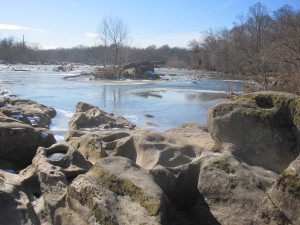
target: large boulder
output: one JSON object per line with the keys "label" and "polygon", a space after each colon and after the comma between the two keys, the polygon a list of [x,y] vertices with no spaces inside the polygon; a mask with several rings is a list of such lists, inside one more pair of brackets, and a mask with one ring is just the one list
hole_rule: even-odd
{"label": "large boulder", "polygon": [[260,167],[252,167],[242,162],[226,151],[225,153],[219,154],[208,154],[200,159],[200,170],[198,184],[198,190],[204,198],[209,207],[211,212],[221,224],[239,225],[240,224],[251,224],[261,205],[262,202],[266,195],[267,190],[269,190],[277,177],[276,173],[264,169]]}
{"label": "large boulder", "polygon": [[68,194],[67,196],[69,207],[79,214],[87,223],[92,224],[149,224],[162,224],[166,220],[168,211],[167,211],[169,203],[167,198],[164,193],[147,172],[126,158],[120,157],[111,157],[100,159],[91,169],[88,173],[79,176],[72,182],[68,188]]}
{"label": "large boulder", "polygon": [[223,149],[230,150],[234,155],[251,165],[257,165],[276,172],[281,172],[300,154],[300,137],[299,133],[300,125],[300,97],[295,95],[277,92],[257,92],[236,97],[229,101],[215,106],[209,110],[207,119],[208,129],[213,138]]}
{"label": "large boulder", "polygon": [[94,106],[86,103],[79,102],[76,106],[76,112],[71,119],[69,123],[70,128],[77,129],[92,128],[97,129],[95,128],[102,129],[123,128],[132,129],[136,126],[130,122],[123,117],[119,116],[114,116],[114,114],[105,112]]}
{"label": "large boulder", "polygon": [[51,124],[51,119],[55,117],[56,113],[55,109],[52,108],[38,103],[34,101],[30,100],[24,100],[11,98],[7,98],[6,100],[6,104],[1,107],[0,108],[0,112],[7,116],[21,121],[34,127],[38,127],[49,128],[50,122]]}
{"label": "large boulder", "polygon": [[30,126],[16,121],[10,118],[2,117],[4,121],[6,118],[8,122],[0,122],[0,158],[6,161],[14,163],[19,167],[14,169],[20,169],[30,165],[32,160],[36,153],[37,149],[41,146],[48,147],[57,142],[56,141],[52,133],[45,129],[41,128],[34,128]]}
{"label": "large boulder", "polygon": [[300,156],[298,156],[283,172],[278,178],[272,187],[264,201],[255,221],[255,224],[263,224],[261,223],[270,224],[300,224],[300,211],[299,207],[300,203]]}

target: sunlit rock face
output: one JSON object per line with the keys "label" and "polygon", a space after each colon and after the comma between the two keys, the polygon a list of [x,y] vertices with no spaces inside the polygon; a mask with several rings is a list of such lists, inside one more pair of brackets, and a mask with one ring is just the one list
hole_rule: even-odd
{"label": "sunlit rock face", "polygon": [[76,112],[71,119],[69,123],[69,126],[74,129],[93,128],[109,129],[114,128],[127,128],[132,129],[136,126],[124,118],[122,117],[117,117],[113,115],[115,114],[105,112],[101,110],[97,107],[90,105],[86,103],[79,102],[76,106]]}
{"label": "sunlit rock face", "polygon": [[276,172],[281,172],[299,155],[300,149],[300,137],[299,133],[300,123],[300,97],[295,95],[277,92],[257,92],[235,97],[230,101],[214,106],[208,113],[208,129],[213,138],[221,147],[230,151],[236,156],[243,160],[251,165],[260,166]]}

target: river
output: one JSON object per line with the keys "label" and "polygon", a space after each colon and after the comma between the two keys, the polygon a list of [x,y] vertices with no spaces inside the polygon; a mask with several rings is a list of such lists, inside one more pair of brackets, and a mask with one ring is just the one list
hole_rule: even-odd
{"label": "river", "polygon": [[[162,131],[179,125],[186,122],[196,122],[206,125],[206,114],[208,109],[219,102],[224,100],[226,91],[230,90],[237,92],[241,91],[244,83],[243,81],[227,79],[217,74],[200,71],[169,69],[160,68],[155,71],[166,75],[162,81],[140,80],[129,80],[113,81],[91,80],[84,78],[62,79],[67,75],[74,75],[78,74],[83,70],[92,70],[92,67],[85,65],[77,66],[74,71],[68,73],[54,72],[52,65],[37,65],[33,66],[27,65],[1,65],[0,66],[0,89],[10,90],[18,98],[35,100],[39,103],[55,108],[58,114],[53,120],[50,128],[54,133],[57,140],[61,141],[68,128],[68,121],[75,111],[75,104],[80,101],[89,103],[99,107],[101,109],[124,117],[128,119],[139,127],[156,129]],[[194,77],[200,74],[205,77],[200,78]],[[154,117],[145,117],[145,114],[149,114]]]}

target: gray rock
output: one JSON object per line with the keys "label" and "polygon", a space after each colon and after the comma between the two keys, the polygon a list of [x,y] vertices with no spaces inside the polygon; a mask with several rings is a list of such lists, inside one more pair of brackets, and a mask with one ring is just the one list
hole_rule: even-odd
{"label": "gray rock", "polygon": [[34,128],[28,125],[17,122],[10,121],[6,123],[1,121],[0,126],[0,158],[16,164],[20,167],[17,169],[23,168],[31,164],[32,159],[35,155],[38,148],[40,146],[48,147],[57,142],[56,141],[52,133],[45,129],[39,128]]}
{"label": "gray rock", "polygon": [[0,202],[1,200],[0,209],[0,224],[10,225],[23,224],[29,225],[34,224],[39,221],[33,209],[33,206],[28,197],[25,190],[20,185],[20,179],[17,175],[4,172],[0,170]]}
{"label": "gray rock", "polygon": [[70,128],[77,129],[91,128],[98,129],[104,129],[121,128],[134,129],[136,126],[124,118],[119,116],[119,117],[115,116],[111,113],[107,113],[101,110],[97,107],[93,107],[90,105],[85,103],[79,102],[76,107],[76,112],[71,119],[69,123]]}
{"label": "gray rock", "polygon": [[229,224],[233,225],[244,224],[251,224],[255,215],[261,206],[261,203],[265,197],[267,191],[271,188],[277,177],[277,174],[259,167],[252,167],[240,161],[229,153],[223,153],[221,154],[208,154],[200,159],[200,170],[198,184],[198,189],[208,205],[212,213],[221,224]]}
{"label": "gray rock", "polygon": [[5,103],[7,103],[1,107],[0,108],[0,112],[5,115],[9,117],[13,118],[30,125],[36,127],[49,128],[50,122],[51,124],[51,119],[55,117],[56,113],[54,109],[30,100],[24,100],[11,98],[7,98]]}
{"label": "gray rock", "polygon": [[126,158],[120,157],[102,158],[93,166],[89,172],[76,178],[71,184],[68,189],[68,201],[69,207],[78,213],[87,223],[112,224],[163,224],[167,217],[167,211],[169,203],[167,198],[159,186],[155,184],[152,177],[144,170]]}
{"label": "gray rock", "polygon": [[61,224],[61,218],[64,213],[67,206],[66,201],[67,187],[70,182],[79,175],[87,172],[91,168],[91,164],[87,161],[84,158],[81,154],[70,146],[65,144],[55,144],[48,148],[40,147],[30,166],[20,172],[20,176],[23,178],[22,185],[27,191],[28,196],[32,196],[32,201],[34,206],[34,210],[38,216],[40,223]]}
{"label": "gray rock", "polygon": [[208,130],[216,142],[225,149],[230,150],[233,154],[249,164],[260,166],[277,172],[281,172],[300,154],[300,137],[299,133],[300,123],[300,97],[295,95],[277,92],[259,92],[239,96],[228,102],[222,103],[210,109],[208,113]]}
{"label": "gray rock", "polygon": [[299,218],[300,211],[299,207],[300,203],[300,156],[298,156],[283,172],[278,178],[272,187],[265,199],[260,210],[256,220],[256,224],[266,223],[271,224],[300,224],[300,216]]}

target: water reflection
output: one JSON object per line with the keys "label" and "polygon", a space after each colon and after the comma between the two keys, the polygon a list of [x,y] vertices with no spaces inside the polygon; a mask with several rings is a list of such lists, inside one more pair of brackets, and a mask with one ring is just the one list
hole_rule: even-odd
{"label": "water reflection", "polygon": [[211,101],[219,99],[226,98],[226,95],[223,93],[187,93],[186,95],[185,93],[185,98],[190,101],[200,101],[198,102],[207,101]]}
{"label": "water reflection", "polygon": [[140,97],[147,98],[151,97],[158,98],[163,98],[163,96],[159,94],[156,94],[152,92],[143,92],[139,93],[135,93],[135,95]]}

